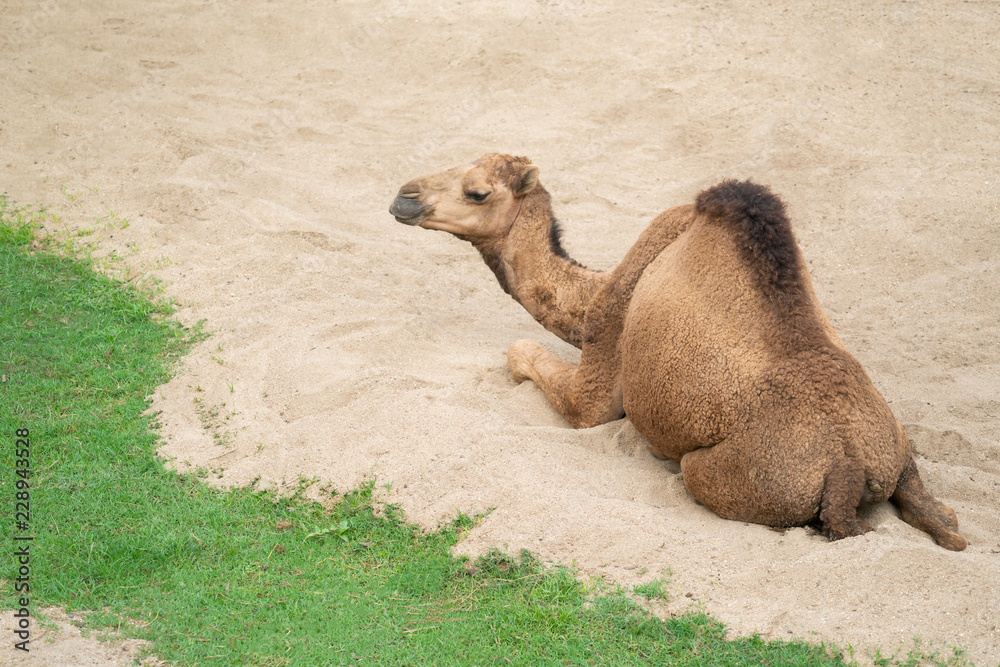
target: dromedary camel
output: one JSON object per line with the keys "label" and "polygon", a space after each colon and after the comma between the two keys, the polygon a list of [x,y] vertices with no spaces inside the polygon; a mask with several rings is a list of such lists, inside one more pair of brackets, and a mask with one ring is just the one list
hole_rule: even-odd
{"label": "dromedary camel", "polygon": [[548,193],[538,180],[539,169],[524,158],[489,153],[473,163],[412,181],[402,187],[389,210],[400,223],[449,232],[474,244],[502,287],[547,329],[582,350],[579,365],[568,363],[532,341],[517,341],[508,351],[508,365],[516,382],[531,378],[574,428],[592,427],[627,415],[657,457],[679,461],[688,493],[721,517],[779,527],[804,525],[817,519],[830,540],[858,535],[871,530],[856,508],[893,499],[906,522],[930,534],[941,547],[957,551],[966,548],[954,511],[931,496],[923,487],[903,429],[856,359],[847,351],[819,306],[781,201],[764,187],[751,182],[726,181],[699,194],[694,204],[672,208],[656,217],[613,272],[586,270],[562,251]]}

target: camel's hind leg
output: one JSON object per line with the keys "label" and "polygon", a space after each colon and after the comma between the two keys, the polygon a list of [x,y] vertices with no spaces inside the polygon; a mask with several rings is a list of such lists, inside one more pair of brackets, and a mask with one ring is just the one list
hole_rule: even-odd
{"label": "camel's hind leg", "polygon": [[702,447],[684,454],[680,461],[685,487],[696,500],[723,518],[780,527],[803,525],[814,518],[821,499],[824,479],[819,475],[802,475],[793,479],[786,471],[799,467],[788,461],[763,459],[745,448],[746,440],[731,437],[713,446]]}
{"label": "camel's hind leg", "polygon": [[900,508],[902,517],[909,524],[930,534],[937,544],[949,550],[962,551],[968,546],[966,540],[957,533],[958,526],[957,517],[953,510],[931,496],[925,489],[920,479],[915,463],[911,458],[901,474],[891,500]]}
{"label": "camel's hind leg", "polygon": [[521,340],[512,345],[508,352],[508,364],[514,378],[518,383],[530,378],[541,388],[555,409],[576,428],[588,428],[623,417],[620,373],[620,365],[596,353],[594,346],[585,344],[579,366],[566,362],[533,341]]}
{"label": "camel's hind leg", "polygon": [[818,516],[822,524],[822,533],[831,540],[860,535],[871,530],[870,526],[858,517],[857,509],[864,491],[864,472],[860,463],[848,456],[840,456],[824,477],[820,466],[806,472],[801,459],[761,458],[758,453],[741,447],[745,442],[730,439],[711,447],[700,448],[684,455],[681,464],[685,486],[694,498],[723,518],[783,527],[805,525]]}

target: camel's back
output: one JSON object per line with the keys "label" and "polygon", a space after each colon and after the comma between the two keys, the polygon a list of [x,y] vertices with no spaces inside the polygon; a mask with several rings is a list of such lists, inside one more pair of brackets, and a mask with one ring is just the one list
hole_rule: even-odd
{"label": "camel's back", "polygon": [[[726,437],[735,424],[745,423],[750,404],[758,402],[771,374],[787,359],[808,359],[816,350],[832,350],[854,361],[842,347],[816,301],[802,259],[779,202],[764,189],[732,187],[715,198],[700,195],[692,225],[647,266],[632,295],[621,340],[624,408],[630,419],[665,456],[675,459],[695,448],[711,445]],[[757,213],[777,219],[753,219]]]}
{"label": "camel's back", "polygon": [[725,434],[725,425],[737,417],[735,412],[770,363],[775,341],[775,317],[763,307],[752,276],[738,263],[738,248],[722,235],[697,223],[669,246],[646,269],[633,292],[621,339],[623,400],[626,413],[639,430],[653,443],[656,432],[673,441],[664,443],[666,457],[678,459],[686,451],[718,442]]}

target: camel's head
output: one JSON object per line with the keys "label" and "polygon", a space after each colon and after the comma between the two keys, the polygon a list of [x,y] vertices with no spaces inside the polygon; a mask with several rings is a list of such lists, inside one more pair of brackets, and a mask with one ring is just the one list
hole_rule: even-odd
{"label": "camel's head", "polygon": [[538,169],[526,158],[490,153],[472,163],[410,181],[400,189],[389,211],[401,223],[439,230],[466,237],[477,238],[492,238],[505,234],[516,216],[522,198],[534,190],[538,183]]}

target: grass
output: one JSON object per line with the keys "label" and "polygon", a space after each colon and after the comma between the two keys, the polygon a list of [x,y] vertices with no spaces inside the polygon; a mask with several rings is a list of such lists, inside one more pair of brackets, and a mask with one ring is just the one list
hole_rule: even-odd
{"label": "grass", "polygon": [[[395,506],[378,503],[374,481],[324,504],[303,499],[308,480],[289,498],[245,488],[222,493],[190,475],[167,471],[155,456],[157,437],[146,397],[168,378],[173,364],[197,335],[168,320],[169,308],[94,271],[88,261],[51,252],[34,235],[44,213],[15,208],[0,197],[0,489],[4,535],[14,524],[15,432],[28,428],[31,442],[31,610],[54,604],[72,611],[88,610],[87,623],[151,641],[155,656],[180,665],[671,665],[843,664],[832,649],[798,642],[768,642],[756,636],[727,641],[722,625],[701,613],[661,621],[619,588],[591,591],[564,567],[544,567],[530,554],[490,553],[474,562],[452,557],[449,550],[478,519],[462,516],[430,533],[408,524]],[[0,561],[0,604],[15,608],[13,558]],[[662,578],[633,589],[642,598],[666,596]]]}
{"label": "grass", "polygon": [[667,581],[661,578],[659,579],[654,579],[648,582],[633,587],[633,592],[638,595],[648,600],[654,600],[658,599],[667,600],[669,596],[666,589]]}

